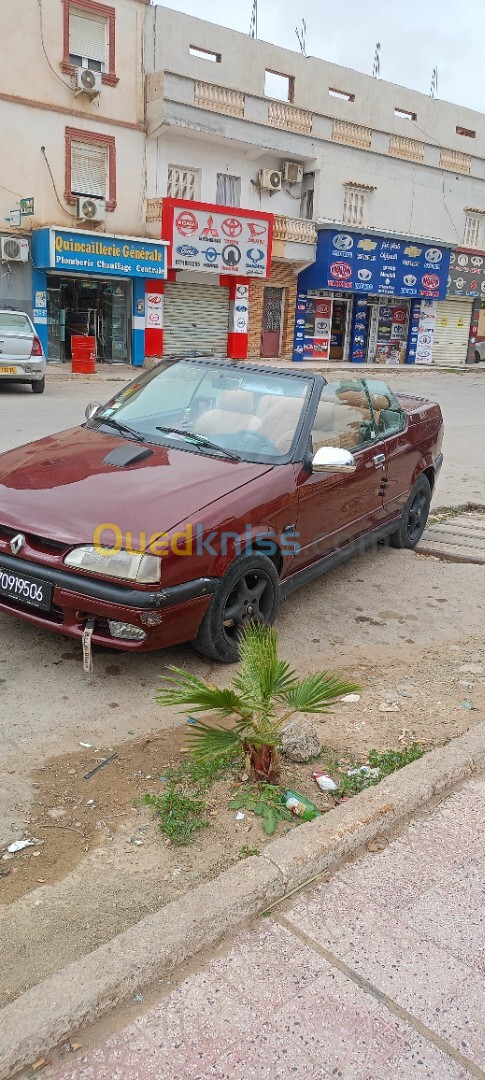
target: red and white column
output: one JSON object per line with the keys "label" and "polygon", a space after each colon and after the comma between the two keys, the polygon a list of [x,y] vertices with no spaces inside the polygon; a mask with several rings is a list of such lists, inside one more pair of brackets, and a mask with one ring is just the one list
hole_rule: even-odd
{"label": "red and white column", "polygon": [[221,277],[221,285],[229,284],[230,294],[230,306],[229,327],[227,349],[227,357],[235,359],[246,359],[248,354],[249,293],[249,278],[229,279]]}
{"label": "red and white column", "polygon": [[145,282],[145,357],[161,358],[163,354],[163,313],[164,291],[165,281],[157,279],[153,279]]}

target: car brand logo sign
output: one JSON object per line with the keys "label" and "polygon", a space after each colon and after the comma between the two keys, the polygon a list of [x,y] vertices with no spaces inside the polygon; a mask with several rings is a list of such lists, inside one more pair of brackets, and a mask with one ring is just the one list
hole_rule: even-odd
{"label": "car brand logo sign", "polygon": [[198,248],[190,245],[185,244],[177,246],[177,253],[184,257],[193,258],[198,254]]}
{"label": "car brand logo sign", "polygon": [[25,542],[25,537],[21,532],[12,538],[10,542],[10,549],[13,555],[18,555],[23,546]]}
{"label": "car brand logo sign", "polygon": [[351,236],[344,234],[339,234],[333,237],[333,244],[336,249],[340,251],[349,251],[353,246],[353,239]]}
{"label": "car brand logo sign", "polygon": [[225,235],[231,238],[235,238],[241,235],[243,227],[241,221],[234,217],[235,218],[226,218],[222,223],[222,230]]}
{"label": "car brand logo sign", "polygon": [[437,264],[441,261],[442,257],[442,253],[439,249],[435,248],[429,248],[425,253],[425,257],[426,261],[433,264]]}
{"label": "car brand logo sign", "polygon": [[434,274],[425,274],[422,279],[422,283],[423,287],[427,290],[435,290],[439,288],[440,280],[438,276]]}
{"label": "car brand logo sign", "polygon": [[350,265],[346,263],[333,263],[330,268],[330,277],[340,280],[346,280],[352,276],[352,269]]}
{"label": "car brand logo sign", "polygon": [[177,217],[175,223],[177,229],[180,234],[184,236],[189,236],[196,232],[198,228],[198,222],[196,217],[191,211],[183,210]]}

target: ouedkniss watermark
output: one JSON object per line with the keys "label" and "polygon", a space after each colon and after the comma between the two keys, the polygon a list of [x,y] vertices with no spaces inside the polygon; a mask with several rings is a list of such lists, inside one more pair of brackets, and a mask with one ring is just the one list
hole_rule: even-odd
{"label": "ouedkniss watermark", "polygon": [[174,555],[185,557],[189,556],[247,554],[251,554],[255,551],[272,556],[278,552],[284,555],[297,555],[301,549],[297,532],[276,533],[275,531],[256,528],[247,523],[243,534],[230,531],[219,530],[207,531],[202,524],[188,523],[183,530],[170,533],[166,532],[149,533],[142,531],[135,535],[130,531],[123,533],[122,529],[114,523],[101,523],[93,532],[93,546],[98,554],[109,556],[124,550],[132,554],[148,554],[160,557],[170,552]]}

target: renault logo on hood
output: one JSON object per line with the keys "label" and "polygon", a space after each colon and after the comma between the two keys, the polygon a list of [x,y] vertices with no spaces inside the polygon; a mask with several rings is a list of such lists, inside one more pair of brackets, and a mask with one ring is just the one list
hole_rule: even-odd
{"label": "renault logo on hood", "polygon": [[13,555],[18,555],[23,546],[25,542],[25,536],[21,533],[19,533],[14,536],[10,542],[10,548]]}

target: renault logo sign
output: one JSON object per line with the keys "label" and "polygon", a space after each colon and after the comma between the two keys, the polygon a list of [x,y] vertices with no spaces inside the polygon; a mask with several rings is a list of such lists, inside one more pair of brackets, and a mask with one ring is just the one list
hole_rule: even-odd
{"label": "renault logo sign", "polygon": [[10,542],[10,548],[13,555],[18,555],[23,546],[25,542],[25,537],[22,533],[18,533],[20,534],[15,535]]}

